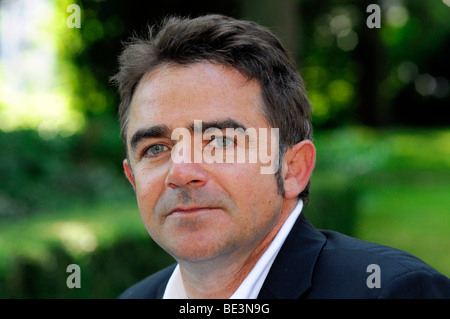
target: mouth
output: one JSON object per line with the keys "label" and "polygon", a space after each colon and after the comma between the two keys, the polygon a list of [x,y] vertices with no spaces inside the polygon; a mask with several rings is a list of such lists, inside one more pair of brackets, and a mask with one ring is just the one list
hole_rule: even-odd
{"label": "mouth", "polygon": [[206,213],[219,209],[215,207],[198,207],[194,206],[196,207],[179,207],[172,209],[168,215],[169,216],[173,216],[188,215],[204,213]]}

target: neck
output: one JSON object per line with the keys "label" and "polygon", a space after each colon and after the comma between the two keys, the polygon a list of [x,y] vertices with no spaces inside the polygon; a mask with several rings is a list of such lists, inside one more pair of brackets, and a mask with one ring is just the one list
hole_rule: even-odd
{"label": "neck", "polygon": [[231,253],[221,256],[217,256],[209,260],[193,261],[179,260],[180,268],[184,286],[188,297],[192,299],[226,299],[231,297],[247,276],[267,249],[292,211],[295,207],[296,203],[288,202],[284,202],[280,216],[270,231],[258,242],[246,247],[240,247]]}

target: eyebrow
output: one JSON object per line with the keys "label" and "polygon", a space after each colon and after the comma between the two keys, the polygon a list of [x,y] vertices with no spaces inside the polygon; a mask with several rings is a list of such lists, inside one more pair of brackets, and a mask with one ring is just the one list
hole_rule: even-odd
{"label": "eyebrow", "polygon": [[165,125],[157,125],[145,129],[141,129],[135,132],[132,137],[130,144],[133,151],[135,150],[137,146],[141,141],[145,139],[156,138],[170,138],[170,129]]}
{"label": "eyebrow", "polygon": [[[137,130],[133,135],[130,142],[131,147],[134,152],[141,141],[145,139],[158,138],[171,138],[171,131],[167,125],[156,125],[148,128]],[[207,129],[212,128],[216,128],[222,130],[229,128],[237,129],[242,128],[245,132],[247,128],[241,123],[233,119],[224,119],[226,120],[201,122],[201,128],[195,126],[195,123],[191,123],[187,129],[192,133],[201,130],[203,134]]]}
{"label": "eyebrow", "polygon": [[[224,119],[226,120],[214,121],[210,121],[204,122],[202,121],[201,125],[201,129],[202,133],[206,130],[210,128],[216,128],[220,130],[223,130],[229,128],[237,129],[242,128],[245,132],[247,128],[241,123],[233,119]],[[200,130],[200,127],[195,127],[195,126],[194,122],[189,126],[189,130],[194,133],[194,129]]]}

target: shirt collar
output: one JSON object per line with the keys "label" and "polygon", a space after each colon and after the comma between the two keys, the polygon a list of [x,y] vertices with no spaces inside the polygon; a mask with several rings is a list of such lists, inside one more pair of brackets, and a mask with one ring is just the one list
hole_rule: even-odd
{"label": "shirt collar", "polygon": [[[285,240],[302,211],[303,205],[303,201],[300,199],[296,206],[284,223],[270,245],[238,288],[230,298],[231,299],[256,299],[262,287],[272,265]],[[172,274],[167,284],[163,297],[163,299],[188,299],[187,295],[185,291],[181,275],[180,266],[177,265]]]}

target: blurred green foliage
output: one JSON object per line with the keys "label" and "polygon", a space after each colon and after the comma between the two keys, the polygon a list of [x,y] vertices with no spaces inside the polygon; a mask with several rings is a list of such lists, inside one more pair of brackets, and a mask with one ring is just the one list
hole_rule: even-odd
{"label": "blurred green foliage", "polygon": [[121,163],[125,156],[118,130],[117,123],[109,117],[100,117],[90,121],[88,126],[82,133],[66,138],[56,136],[49,140],[41,138],[37,131],[16,131],[9,133],[0,132],[0,178],[2,182],[0,186],[0,219],[5,217],[16,218],[36,213],[38,211],[64,207],[73,203],[118,200],[129,198],[132,192],[131,186],[124,180]]}
{"label": "blurred green foliage", "polygon": [[[149,238],[137,213],[136,205],[129,201],[125,201],[120,204],[105,203],[98,205],[70,205],[65,209],[35,216],[12,223],[4,223],[0,227],[0,298],[114,298],[133,283],[173,262],[171,258]],[[66,284],[66,279],[70,274],[66,270],[69,264],[78,264],[81,269],[81,289],[69,289]]]}
{"label": "blurred green foliage", "polygon": [[319,126],[334,127],[354,122],[375,127],[403,124],[420,126],[429,125],[448,125],[445,111],[450,103],[449,84],[450,64],[446,57],[450,51],[448,39],[450,35],[450,8],[442,1],[425,2],[416,0],[406,1],[380,1],[381,13],[381,29],[371,29],[367,27],[366,20],[369,15],[366,11],[368,4],[377,2],[353,0],[323,1],[305,0],[300,2],[299,17],[302,28],[302,37],[298,44],[299,48],[299,69],[307,84],[308,93],[314,107],[314,123]]}

